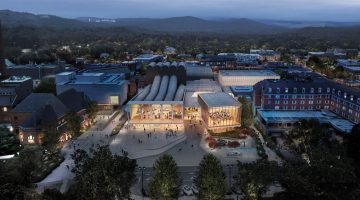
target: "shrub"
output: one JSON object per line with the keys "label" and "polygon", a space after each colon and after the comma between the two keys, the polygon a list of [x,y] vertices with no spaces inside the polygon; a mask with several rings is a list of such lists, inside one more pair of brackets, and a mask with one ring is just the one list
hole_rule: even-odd
{"label": "shrub", "polygon": [[214,149],[219,147],[219,145],[217,141],[216,140],[212,140],[211,142],[210,140],[208,144],[210,148],[214,148]]}
{"label": "shrub", "polygon": [[231,142],[227,142],[229,143],[227,144],[229,148],[236,148],[240,146],[240,143],[237,141],[229,141]]}

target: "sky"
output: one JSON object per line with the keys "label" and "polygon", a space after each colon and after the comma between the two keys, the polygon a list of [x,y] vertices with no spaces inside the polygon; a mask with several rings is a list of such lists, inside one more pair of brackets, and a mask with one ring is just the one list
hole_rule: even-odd
{"label": "sky", "polygon": [[0,10],[4,9],[39,14],[50,14],[68,18],[87,17],[120,18],[136,18],[141,17],[160,18],[182,16],[191,16],[210,19],[221,18],[240,18],[263,19],[286,20],[323,21],[343,21],[360,22],[360,0],[0,0]]}

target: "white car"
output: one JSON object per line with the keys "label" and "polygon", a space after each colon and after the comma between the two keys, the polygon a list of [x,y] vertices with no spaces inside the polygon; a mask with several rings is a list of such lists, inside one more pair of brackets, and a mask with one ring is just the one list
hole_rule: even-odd
{"label": "white car", "polygon": [[191,188],[194,194],[198,194],[199,192],[197,186],[194,184],[192,184]]}
{"label": "white car", "polygon": [[193,195],[193,191],[192,190],[188,185],[184,185],[182,188],[184,195],[188,196],[192,196]]}

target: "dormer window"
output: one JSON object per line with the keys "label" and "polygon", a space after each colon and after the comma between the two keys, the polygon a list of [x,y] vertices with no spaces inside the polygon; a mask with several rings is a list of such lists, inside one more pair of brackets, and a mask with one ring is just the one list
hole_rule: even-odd
{"label": "dormer window", "polygon": [[351,101],[355,100],[353,99],[353,95],[351,95],[350,98]]}
{"label": "dormer window", "polygon": [[330,93],[330,88],[327,88],[327,93]]}
{"label": "dormer window", "polygon": [[268,92],[271,93],[272,93],[272,88],[268,88]]}
{"label": "dormer window", "polygon": [[302,88],[302,93],[305,93],[306,89],[305,91],[305,88]]}
{"label": "dormer window", "polygon": [[293,88],[293,92],[296,93],[297,93],[297,88]]}
{"label": "dormer window", "polygon": [[344,97],[346,100],[347,97],[347,93],[344,93]]}
{"label": "dormer window", "polygon": [[286,88],[285,89],[285,93],[288,93],[288,90],[290,89]]}
{"label": "dormer window", "polygon": [[314,88],[311,88],[310,91],[310,93],[314,93]]}
{"label": "dormer window", "polygon": [[322,88],[318,88],[318,93],[322,93]]}
{"label": "dormer window", "polygon": [[277,93],[280,93],[280,88],[277,88]]}
{"label": "dormer window", "polygon": [[341,95],[341,91],[339,89],[338,91],[338,96],[340,96]]}

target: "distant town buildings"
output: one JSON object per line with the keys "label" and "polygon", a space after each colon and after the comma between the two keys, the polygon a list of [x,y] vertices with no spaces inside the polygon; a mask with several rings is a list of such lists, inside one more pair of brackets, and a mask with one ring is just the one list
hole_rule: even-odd
{"label": "distant town buildings", "polygon": [[31,94],[33,88],[33,84],[31,78],[27,77],[15,77],[13,76],[1,81],[0,84],[0,122],[10,122],[11,120],[10,112],[15,106],[29,95]]}
{"label": "distant town buildings", "polygon": [[343,69],[351,74],[353,79],[358,80],[360,80],[360,61],[356,60],[350,60],[342,59],[338,59],[337,62],[337,67],[342,67]]}
{"label": "distant town buildings", "polygon": [[143,54],[133,59],[136,63],[145,63],[156,62],[160,62],[164,60],[164,59],[162,55],[148,54]]}
{"label": "distant town buildings", "polygon": [[257,49],[251,49],[250,52],[250,54],[256,54],[260,55],[260,60],[263,61],[268,62],[272,62],[279,61],[281,57],[281,53],[277,52],[273,50]]}

